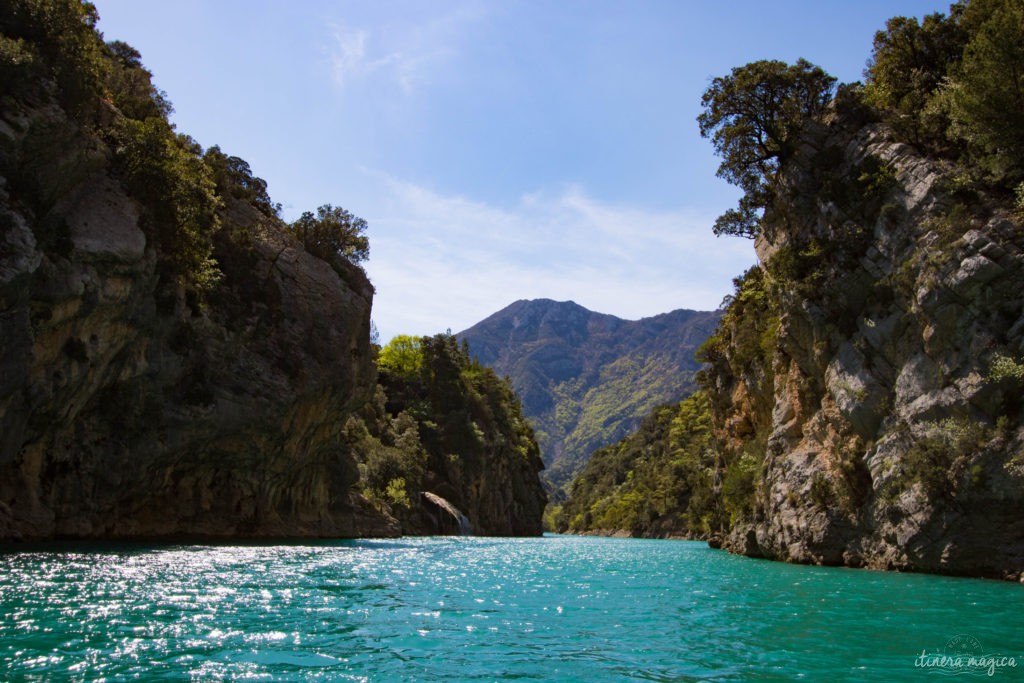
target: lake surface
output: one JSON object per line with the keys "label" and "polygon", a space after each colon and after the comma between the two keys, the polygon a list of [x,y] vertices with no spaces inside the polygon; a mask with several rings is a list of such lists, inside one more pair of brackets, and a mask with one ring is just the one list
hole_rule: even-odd
{"label": "lake surface", "polygon": [[[107,680],[539,681],[954,680],[1024,680],[1024,586],[991,581],[787,565],[732,556],[701,543],[548,536],[540,539],[421,538],[239,546],[66,546],[55,550],[0,552],[0,679],[7,681]],[[991,659],[955,665],[954,654],[990,655]]]}

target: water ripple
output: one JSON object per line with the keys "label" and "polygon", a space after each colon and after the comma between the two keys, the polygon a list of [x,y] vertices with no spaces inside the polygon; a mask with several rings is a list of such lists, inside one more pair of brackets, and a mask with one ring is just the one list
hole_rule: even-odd
{"label": "water ripple", "polygon": [[580,681],[892,680],[914,676],[914,658],[924,650],[934,651],[958,633],[969,633],[989,650],[1024,659],[1024,587],[993,582],[781,565],[733,557],[696,543],[550,537],[542,539],[437,538],[261,546],[110,546],[0,553],[0,678],[7,680],[109,680],[483,681],[506,680]]}

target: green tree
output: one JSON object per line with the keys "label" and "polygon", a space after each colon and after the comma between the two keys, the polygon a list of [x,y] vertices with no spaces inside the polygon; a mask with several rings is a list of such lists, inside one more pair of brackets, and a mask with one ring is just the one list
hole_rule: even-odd
{"label": "green tree", "polygon": [[121,41],[113,41],[106,44],[108,56],[108,67],[105,73],[105,83],[112,101],[122,114],[130,118],[141,120],[151,117],[166,119],[174,110],[165,93],[153,86],[151,73],[142,65],[140,53],[130,45]]}
{"label": "green tree", "polygon": [[703,392],[696,392],[680,403],[657,406],[638,429],[618,442],[595,451],[581,472],[571,484],[569,498],[551,521],[556,529],[580,532],[591,530],[625,530],[636,536],[666,533],[705,535],[720,529],[724,519],[720,501],[715,494],[713,476],[717,454],[713,448],[709,400]]}
{"label": "green tree", "polygon": [[318,208],[315,214],[308,211],[303,213],[300,218],[290,225],[291,232],[304,246],[308,252],[330,262],[339,256],[353,264],[357,264],[369,258],[369,243],[366,234],[367,224],[365,220],[354,216],[343,208],[326,204]]}
{"label": "green tree", "polygon": [[218,193],[223,197],[231,197],[247,201],[268,217],[280,216],[281,204],[272,202],[268,194],[266,182],[253,174],[249,165],[246,161],[236,156],[227,156],[216,144],[205,152],[203,160],[212,171]]}
{"label": "green tree", "polygon": [[[536,472],[543,467],[534,435],[508,379],[499,379],[492,370],[477,363],[452,334],[448,333],[422,337],[398,336],[381,349],[378,360],[379,388],[376,403],[366,411],[360,424],[353,424],[347,435],[360,460],[364,489],[373,497],[388,503],[404,522],[415,528],[431,528],[422,514],[419,491],[439,491],[480,525],[510,523],[490,516],[491,501],[508,495],[516,521],[503,532],[532,533],[532,524],[539,525],[545,501]],[[411,460],[402,453],[416,453]],[[496,479],[490,473],[501,472]]]}
{"label": "green tree", "polygon": [[966,40],[966,34],[961,25],[962,5],[953,5],[950,16],[939,13],[928,15],[919,23],[917,19],[899,16],[888,19],[885,30],[876,31],[872,56],[865,71],[866,82],[865,95],[869,103],[885,112],[891,125],[915,143],[934,142],[943,140],[948,121],[941,108],[935,106],[933,97],[953,66],[959,62]]}
{"label": "green tree", "polygon": [[971,37],[963,52],[963,58],[951,73],[947,93],[953,136],[965,142],[996,180],[1018,181],[1024,178],[1024,5],[1018,0],[974,0],[965,7],[963,20]]}
{"label": "green tree", "polygon": [[56,93],[63,107],[79,120],[91,122],[98,111],[104,73],[108,66],[103,45],[95,26],[99,18],[94,4],[78,0],[6,0],[0,18],[0,95],[39,92],[51,83],[57,86]]}
{"label": "green tree", "polygon": [[380,350],[377,361],[378,370],[398,377],[409,378],[418,377],[423,366],[423,356],[421,338],[417,336],[403,335],[398,335]]}
{"label": "green tree", "polygon": [[148,233],[156,238],[164,261],[176,275],[201,290],[210,288],[219,279],[219,271],[212,257],[212,236],[220,227],[218,211],[221,206],[210,169],[203,161],[200,147],[188,136],[176,134],[165,119],[153,116],[141,121],[124,117],[119,119],[108,134],[114,150],[114,170],[135,198],[139,199],[145,208],[144,225]]}
{"label": "green tree", "polygon": [[715,78],[702,97],[703,111],[698,118],[701,136],[710,139],[722,160],[716,175],[745,190],[737,208],[729,210],[717,219],[714,226],[715,234],[727,234],[753,238],[759,234],[761,212],[769,203],[780,165],[793,153],[798,134],[808,120],[820,117],[833,95],[836,79],[806,60],[800,59],[794,66],[775,60],[762,60],[734,68],[729,76]]}

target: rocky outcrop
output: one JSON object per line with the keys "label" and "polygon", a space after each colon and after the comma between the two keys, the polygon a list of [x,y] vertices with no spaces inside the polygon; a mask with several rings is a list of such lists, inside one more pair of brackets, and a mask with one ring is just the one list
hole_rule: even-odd
{"label": "rocky outcrop", "polygon": [[[375,415],[364,412],[365,431],[353,429],[355,449],[363,454],[366,488],[391,502],[406,534],[464,533],[468,526],[475,535],[502,536],[539,536],[542,532],[542,519],[547,499],[539,475],[543,467],[534,433],[507,378],[501,380],[494,371],[471,359],[467,349],[448,333],[418,338],[417,344],[421,367],[413,372],[394,371],[384,362],[380,375],[381,396],[387,395],[386,405],[380,405]],[[466,525],[449,523],[464,516]]]}
{"label": "rocky outcrop", "polygon": [[[359,471],[338,436],[350,413],[370,397],[376,378],[368,343],[372,288],[360,268],[329,265],[308,253],[286,234],[281,223],[242,201],[228,200],[214,252],[223,276],[201,302],[160,272],[158,251],[141,223],[142,207],[107,170],[108,149],[54,109],[5,109],[0,126],[4,178],[0,178],[0,540],[64,537],[239,536],[351,536],[396,534],[398,524],[350,491]],[[37,147],[41,126],[64,134],[46,133],[44,150]],[[21,190],[33,186],[32,202]]]}
{"label": "rocky outcrop", "polygon": [[430,514],[436,533],[444,535],[473,535],[472,524],[466,516],[446,499],[431,492],[423,492],[422,497],[424,502],[430,510]]}
{"label": "rocky outcrop", "polygon": [[[1024,571],[1024,434],[1021,424],[1024,342],[1024,228],[1006,198],[958,188],[958,170],[893,139],[884,126],[839,116],[807,133],[804,145],[784,169],[782,198],[766,213],[764,236],[759,240],[760,272],[747,283],[765,295],[757,316],[733,316],[718,334],[724,340],[707,376],[716,395],[715,422],[718,438],[733,461],[750,452],[761,458],[751,507],[736,518],[725,546],[736,552],[792,561],[1014,578]],[[760,348],[751,349],[751,330],[757,331]]]}
{"label": "rocky outcrop", "polygon": [[541,465],[535,446],[527,456],[511,447],[491,443],[478,452],[465,448],[458,457],[451,453],[442,464],[437,457],[431,457],[423,485],[439,492],[421,491],[410,509],[397,511],[403,535],[469,535],[510,537],[539,536],[543,533],[542,518],[547,499],[537,473]]}

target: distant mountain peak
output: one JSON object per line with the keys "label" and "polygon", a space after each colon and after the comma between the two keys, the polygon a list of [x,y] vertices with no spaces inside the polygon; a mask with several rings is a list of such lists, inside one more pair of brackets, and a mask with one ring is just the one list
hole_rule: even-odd
{"label": "distant mountain peak", "polygon": [[537,432],[550,484],[563,485],[586,461],[592,451],[625,436],[655,405],[683,398],[694,389],[693,376],[700,366],[693,356],[696,349],[714,330],[721,312],[703,312],[680,309],[637,320],[629,320],[589,310],[575,302],[544,299],[517,300],[456,336],[469,343],[470,352],[482,363],[509,377],[523,401],[524,411]]}

